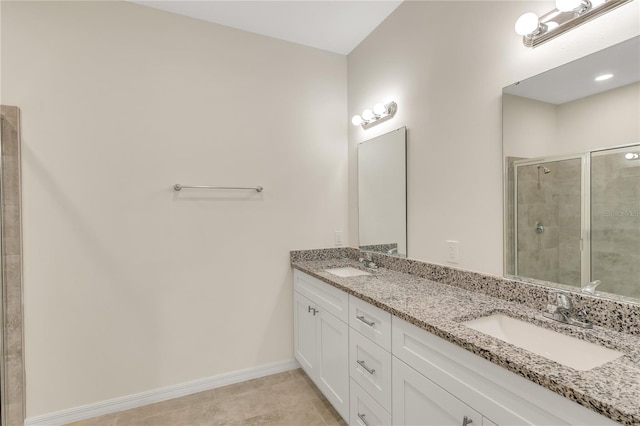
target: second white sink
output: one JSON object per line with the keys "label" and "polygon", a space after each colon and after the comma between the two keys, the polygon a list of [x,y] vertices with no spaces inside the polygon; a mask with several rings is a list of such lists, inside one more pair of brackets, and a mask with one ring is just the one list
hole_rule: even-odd
{"label": "second white sink", "polygon": [[503,314],[495,314],[462,323],[463,325],[492,336],[551,360],[580,371],[585,371],[599,366],[623,356],[623,353],[592,343],[547,329],[525,321],[518,320]]}
{"label": "second white sink", "polygon": [[358,276],[371,275],[371,273],[352,267],[343,267],[339,268],[325,269],[325,271],[337,276],[342,277],[351,277]]}

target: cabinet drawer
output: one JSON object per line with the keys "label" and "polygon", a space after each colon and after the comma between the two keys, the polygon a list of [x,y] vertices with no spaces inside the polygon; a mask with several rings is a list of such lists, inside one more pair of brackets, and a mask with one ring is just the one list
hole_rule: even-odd
{"label": "cabinet drawer", "polygon": [[391,351],[391,314],[366,302],[350,294],[349,299],[349,325],[362,334],[381,346],[388,351]]}
{"label": "cabinet drawer", "polygon": [[391,354],[356,331],[350,328],[349,333],[349,344],[350,376],[363,388],[387,411],[391,411]]}
{"label": "cabinet drawer", "polygon": [[367,426],[384,426],[391,425],[391,415],[364,390],[358,383],[351,379],[350,388],[350,425]]}
{"label": "cabinet drawer", "polygon": [[573,402],[547,389],[513,373],[452,343],[438,337],[403,320],[393,316],[392,323],[392,354],[407,364],[457,398],[480,412],[498,425],[520,424],[587,425],[614,425],[611,420]]}
{"label": "cabinet drawer", "polygon": [[294,289],[313,302],[321,309],[330,313],[347,324],[348,321],[348,294],[334,287],[298,270],[294,270]]}

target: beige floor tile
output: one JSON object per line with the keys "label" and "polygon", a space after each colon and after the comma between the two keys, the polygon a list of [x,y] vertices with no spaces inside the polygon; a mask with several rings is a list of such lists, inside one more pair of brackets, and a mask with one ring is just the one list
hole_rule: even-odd
{"label": "beige floor tile", "polygon": [[251,426],[346,425],[306,374],[298,369],[236,384],[142,407],[74,423],[73,426],[135,426],[158,425],[187,426],[242,425]]}
{"label": "beige floor tile", "polygon": [[301,403],[294,407],[290,407],[286,409],[282,409],[263,415],[248,419],[247,424],[259,426],[292,426],[296,425],[315,426],[325,426],[325,422],[316,410],[311,402],[307,401]]}
{"label": "beige floor tile", "polygon": [[340,415],[326,399],[323,398],[312,401],[312,403],[322,418],[324,422],[328,425],[346,425],[346,424]]}
{"label": "beige floor tile", "polygon": [[324,399],[324,397],[317,387],[307,378],[297,377],[293,380],[288,382],[275,385],[271,387],[281,407],[286,408],[304,401],[310,401]]}
{"label": "beige floor tile", "polygon": [[69,424],[68,426],[116,426],[118,419],[118,413],[111,414],[102,416],[82,421]]}
{"label": "beige floor tile", "polygon": [[183,408],[178,410],[174,410],[142,418],[131,418],[125,419],[119,418],[117,425],[121,426],[174,426],[189,425],[188,408]]}

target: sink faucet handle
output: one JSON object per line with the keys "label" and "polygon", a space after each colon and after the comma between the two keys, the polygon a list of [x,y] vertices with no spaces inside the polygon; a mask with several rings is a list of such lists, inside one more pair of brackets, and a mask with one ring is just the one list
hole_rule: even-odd
{"label": "sink faucet handle", "polygon": [[583,284],[581,290],[584,293],[591,294],[595,294],[595,290],[598,285],[601,284],[601,280],[596,280],[592,281],[587,284]]}

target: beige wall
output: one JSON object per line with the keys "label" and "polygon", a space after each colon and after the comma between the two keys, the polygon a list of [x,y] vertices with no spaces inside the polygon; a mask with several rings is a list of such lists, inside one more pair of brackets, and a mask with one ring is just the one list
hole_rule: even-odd
{"label": "beige wall", "polygon": [[505,155],[531,158],[549,156],[575,154],[601,148],[628,144],[640,141],[640,126],[637,121],[640,116],[640,83],[633,83],[601,93],[558,105],[507,94],[503,96],[504,111],[503,118],[503,135]]}
{"label": "beige wall", "polygon": [[502,274],[502,172],[501,95],[502,87],[640,34],[640,8],[638,2],[632,2],[535,49],[525,48],[513,29],[514,22],[525,10],[543,13],[553,8],[553,2],[485,1],[406,1],[348,56],[349,116],[380,102],[395,100],[399,106],[395,118],[369,130],[349,126],[350,238],[354,244],[357,240],[357,175],[355,169],[357,143],[403,125],[408,127],[408,257],[446,264],[446,240],[458,240],[460,244],[460,266],[466,269],[496,274]]}
{"label": "beige wall", "polygon": [[[292,285],[288,250],[333,246],[334,230],[347,231],[346,57],[121,2],[2,2],[2,103],[20,106],[23,118],[24,286],[28,417],[197,379],[292,358]],[[174,183],[209,185],[264,185],[264,193],[172,191]]]}
{"label": "beige wall", "polygon": [[560,105],[557,109],[559,126],[557,140],[565,153],[572,153],[640,142],[640,83],[634,83],[605,92]]}

